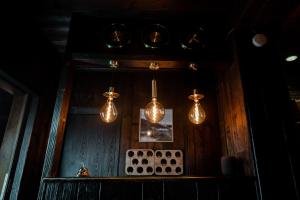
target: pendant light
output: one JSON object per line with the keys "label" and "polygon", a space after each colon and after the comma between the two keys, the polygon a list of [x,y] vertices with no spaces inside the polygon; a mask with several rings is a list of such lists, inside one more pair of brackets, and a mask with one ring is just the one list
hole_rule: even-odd
{"label": "pendant light", "polygon": [[204,98],[204,95],[198,93],[196,89],[194,89],[193,92],[193,94],[188,96],[189,99],[194,101],[194,103],[190,110],[189,109],[188,117],[189,119],[192,123],[197,125],[202,123],[204,122],[206,118],[206,114],[204,110],[199,101],[200,100]]}
{"label": "pendant light", "polygon": [[[110,123],[116,120],[118,115],[118,113],[115,105],[113,101],[120,96],[119,95],[119,94],[114,91],[114,87],[110,86],[108,91],[103,93],[103,96],[107,98],[107,100],[105,104],[101,107],[100,112],[100,116],[102,121],[106,123]],[[116,61],[110,61],[110,67],[113,68],[117,68],[118,66],[118,62]],[[111,84],[112,86],[113,73],[112,71],[112,75]]]}
{"label": "pendant light", "polygon": [[[163,105],[158,102],[157,97],[157,86],[155,78],[153,78],[152,83],[152,97],[151,102],[148,103],[145,108],[144,113],[146,119],[151,123],[157,123],[161,121],[164,118],[165,112]],[[158,70],[159,68],[158,64],[156,63],[151,63],[149,67],[150,70]]]}

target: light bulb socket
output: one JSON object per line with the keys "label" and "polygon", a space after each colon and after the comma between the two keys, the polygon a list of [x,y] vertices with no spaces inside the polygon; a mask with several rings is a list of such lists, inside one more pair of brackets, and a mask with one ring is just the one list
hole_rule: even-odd
{"label": "light bulb socket", "polygon": [[114,68],[114,69],[118,68],[119,64],[117,60],[110,60],[109,62],[110,68]]}
{"label": "light bulb socket", "polygon": [[195,63],[190,63],[189,66],[190,69],[194,71],[197,71],[198,69],[198,65]]}
{"label": "light bulb socket", "polygon": [[196,101],[200,100],[204,98],[204,95],[203,94],[199,94],[197,90],[198,89],[193,89],[193,94],[188,96],[188,99]]}
{"label": "light bulb socket", "polygon": [[108,98],[114,99],[119,97],[119,94],[115,92],[114,91],[114,87],[110,86],[108,92],[104,92],[103,95],[104,96]]}
{"label": "light bulb socket", "polygon": [[114,92],[114,87],[110,86],[109,88],[109,92]]}
{"label": "light bulb socket", "polygon": [[157,88],[156,81],[154,78],[152,81],[152,98],[157,98]]}
{"label": "light bulb socket", "polygon": [[159,64],[156,62],[151,62],[149,66],[149,69],[152,70],[159,70]]}

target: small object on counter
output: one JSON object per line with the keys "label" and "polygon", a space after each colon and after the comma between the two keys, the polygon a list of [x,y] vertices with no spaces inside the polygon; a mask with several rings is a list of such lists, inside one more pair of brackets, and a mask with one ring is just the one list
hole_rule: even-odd
{"label": "small object on counter", "polygon": [[79,169],[76,175],[78,177],[89,177],[89,175],[88,168],[84,166],[84,163],[81,163],[82,165]]}
{"label": "small object on counter", "polygon": [[237,174],[237,158],[233,156],[222,156],[221,159],[221,170],[223,175],[226,176],[236,176]]}

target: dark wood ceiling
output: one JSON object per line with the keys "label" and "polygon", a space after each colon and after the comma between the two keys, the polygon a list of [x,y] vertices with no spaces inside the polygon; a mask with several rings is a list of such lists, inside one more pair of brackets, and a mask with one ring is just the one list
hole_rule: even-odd
{"label": "dark wood ceiling", "polygon": [[[299,4],[298,0],[205,0],[114,0],[30,0],[26,1],[10,1],[11,6],[6,9],[11,10],[15,13],[20,12],[20,18],[24,18],[24,14],[32,16],[39,22],[38,26],[42,29],[47,38],[56,46],[59,52],[64,53],[66,45],[71,18],[72,13],[76,12],[93,14],[98,16],[107,17],[123,17],[123,15],[137,17],[155,17],[160,18],[164,17],[172,20],[174,16],[183,21],[188,17],[200,22],[210,27],[216,27],[216,30],[223,34],[225,40],[226,34],[230,34],[232,30],[243,27],[259,31],[264,31],[270,26],[286,24],[285,30],[292,30],[288,28],[292,26],[299,30],[300,27],[288,22],[293,21],[299,12],[295,7]],[[10,11],[8,16],[13,15]],[[290,34],[292,31],[288,31]]]}
{"label": "dark wood ceiling", "polygon": [[254,28],[263,29],[266,25],[280,23],[286,18],[288,12],[297,4],[297,0],[226,0],[228,1],[220,0],[150,0],[45,0],[34,2],[39,7],[33,11],[39,18],[42,22],[45,31],[53,42],[62,53],[64,50],[70,18],[72,12],[79,12],[92,13],[96,15],[107,17],[121,17],[125,15],[140,16],[149,16],[164,17],[182,16],[183,20],[187,16],[191,16],[203,23],[212,26],[220,27],[220,31],[228,33],[234,29],[243,26]]}

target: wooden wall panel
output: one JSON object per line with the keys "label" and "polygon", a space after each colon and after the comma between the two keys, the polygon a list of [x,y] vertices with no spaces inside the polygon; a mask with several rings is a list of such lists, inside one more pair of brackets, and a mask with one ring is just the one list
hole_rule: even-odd
{"label": "wooden wall panel", "polygon": [[243,178],[232,179],[230,178],[206,178],[200,177],[192,179],[184,177],[176,179],[166,179],[166,177],[160,177],[160,179],[152,180],[140,178],[142,179],[116,178],[97,178],[89,179],[81,178],[77,179],[71,178],[57,179],[53,178],[48,180],[44,179],[42,183],[43,188],[41,198],[38,200],[54,200],[62,199],[66,200],[83,199],[119,200],[176,200],[176,199],[180,200],[184,199],[191,200],[245,200],[257,200],[255,186],[256,182],[255,179]]}
{"label": "wooden wall panel", "polygon": [[[220,165],[221,145],[218,123],[218,117],[215,93],[215,83],[210,73],[202,72],[195,75],[184,72],[160,72],[156,74],[158,89],[158,99],[165,107],[173,109],[173,126],[174,142],[161,142],[139,143],[139,112],[151,99],[151,81],[153,74],[149,72],[122,72],[114,73],[113,83],[116,91],[120,93],[120,97],[115,101],[119,114],[118,119],[113,123],[108,125],[101,122],[98,113],[101,106],[105,103],[105,98],[101,95],[111,85],[111,72],[90,72],[78,71],[74,80],[74,85],[72,93],[70,114],[68,118],[61,163],[60,176],[74,176],[83,161],[90,171],[90,176],[124,176],[125,160],[126,149],[135,148],[166,149],[181,149],[184,153],[184,175],[220,175]],[[207,113],[207,119],[203,125],[196,126],[189,122],[187,118],[188,109],[192,106],[192,102],[187,98],[192,92],[193,88],[198,88],[205,96],[203,102],[203,106]]]}
{"label": "wooden wall panel", "polygon": [[241,164],[243,168],[243,173],[247,175],[253,175],[253,168],[251,152],[250,140],[248,128],[247,119],[245,110],[244,95],[241,82],[239,68],[238,64],[236,62],[223,73],[219,74],[218,82],[217,87],[218,101],[218,105],[220,122],[220,127],[222,146],[222,152],[224,156],[233,156],[237,157]]}
{"label": "wooden wall panel", "polygon": [[179,181],[177,182],[168,182],[164,184],[164,192],[165,200],[182,200],[183,196],[185,199],[196,200],[197,198],[197,193],[195,185],[195,183],[190,181],[189,182],[187,181],[183,182]]}
{"label": "wooden wall panel", "polygon": [[[28,95],[16,94],[13,98],[12,104],[5,130],[2,143],[0,143],[0,188],[2,189],[3,185],[8,186],[10,178],[12,179],[14,171],[15,163],[18,156],[19,150],[20,138],[22,138],[22,127],[24,124],[24,118],[26,117],[25,112],[28,99]],[[5,180],[7,175],[7,180]]]}
{"label": "wooden wall panel", "polygon": [[68,127],[65,138],[64,147],[61,164],[60,176],[67,177],[75,176],[78,170],[82,163],[89,168],[89,171],[92,176],[103,176],[104,174],[107,176],[115,176],[118,171],[119,140],[120,128],[119,123],[115,124],[105,125],[101,123],[98,115],[81,115],[69,114]]}
{"label": "wooden wall panel", "polygon": [[125,184],[121,182],[108,182],[102,184],[101,193],[101,200],[119,200],[123,199],[138,200],[143,199],[142,196],[142,190],[141,192],[142,187],[140,183],[128,182]]}

